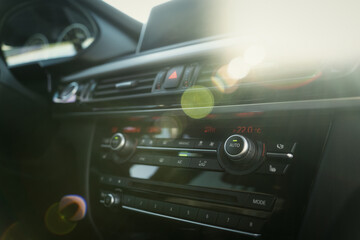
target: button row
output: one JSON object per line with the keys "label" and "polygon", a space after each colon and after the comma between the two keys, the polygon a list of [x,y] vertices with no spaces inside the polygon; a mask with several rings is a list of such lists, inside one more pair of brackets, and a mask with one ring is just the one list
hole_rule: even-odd
{"label": "button row", "polygon": [[204,209],[200,209],[192,207],[175,204],[159,201],[142,198],[135,197],[130,195],[124,195],[123,200],[123,204],[126,206],[136,208],[138,209],[165,215],[198,222],[216,226],[250,232],[255,233],[260,233],[265,221],[264,219],[250,217],[218,212]]}
{"label": "button row", "polygon": [[100,179],[100,183],[112,185],[120,187],[123,187],[127,185],[127,180],[123,178],[116,177],[110,176],[100,176],[99,181]]}
{"label": "button row", "polygon": [[293,143],[287,142],[269,142],[266,144],[267,150],[268,152],[277,153],[294,153],[296,147],[296,143],[292,142]]}
{"label": "button row", "polygon": [[257,171],[257,173],[263,174],[276,175],[281,175],[285,174],[289,166],[289,164],[283,163],[279,163],[268,161],[270,162],[265,162]]}
{"label": "button row", "polygon": [[223,170],[220,166],[217,159],[200,158],[178,157],[162,156],[138,154],[131,159],[132,164],[133,163],[138,163],[150,165],[163,166],[179,167],[186,168],[192,168],[208,170],[221,171]]}
{"label": "button row", "polygon": [[139,146],[143,146],[162,147],[168,147],[185,148],[189,148],[208,149],[217,149],[218,145],[218,142],[214,141],[201,140],[177,139],[159,139],[141,138],[139,142]]}
{"label": "button row", "polygon": [[174,67],[170,69],[163,70],[158,73],[155,79],[155,84],[153,88],[153,91],[157,91],[181,88],[185,88],[185,89],[193,85],[194,76],[198,70],[198,64],[194,63],[187,66],[182,65]]}
{"label": "button row", "polygon": [[[272,210],[276,200],[276,198],[272,195],[261,194],[249,193],[242,192],[237,194],[237,206],[245,208],[249,208],[257,210],[270,211]],[[100,176],[100,183],[111,185],[119,187],[124,187],[128,186],[128,179],[124,178],[109,176]]]}

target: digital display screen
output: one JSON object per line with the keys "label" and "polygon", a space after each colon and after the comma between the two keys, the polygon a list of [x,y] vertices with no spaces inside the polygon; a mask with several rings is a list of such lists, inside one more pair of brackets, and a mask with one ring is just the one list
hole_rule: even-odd
{"label": "digital display screen", "polygon": [[220,8],[226,6],[224,0],[218,1],[201,0],[193,1],[189,5],[189,1],[174,0],[155,7],[151,13],[143,36],[143,40],[141,44],[140,51],[144,51],[180,43],[206,38],[214,36],[226,34],[228,30],[219,19],[218,14]]}

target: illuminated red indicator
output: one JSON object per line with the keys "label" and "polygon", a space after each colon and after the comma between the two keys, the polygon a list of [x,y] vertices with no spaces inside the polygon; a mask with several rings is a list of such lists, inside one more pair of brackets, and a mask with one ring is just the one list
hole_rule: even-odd
{"label": "illuminated red indicator", "polygon": [[177,73],[175,70],[169,77],[168,79],[176,79],[177,77]]}
{"label": "illuminated red indicator", "polygon": [[261,134],[262,130],[262,129],[258,127],[248,126],[238,126],[237,128],[233,129],[232,133],[250,133],[250,134],[254,133]]}
{"label": "illuminated red indicator", "polygon": [[236,116],[241,117],[251,117],[253,116],[262,114],[262,112],[245,112],[241,113],[237,113]]}
{"label": "illuminated red indicator", "polygon": [[141,128],[139,127],[125,127],[123,130],[124,133],[139,133],[141,130]]}
{"label": "illuminated red indicator", "polygon": [[148,128],[148,133],[157,133],[155,134],[160,133],[161,133],[161,128],[153,126]]}
{"label": "illuminated red indicator", "polygon": [[206,126],[204,130],[204,133],[215,133],[216,132],[216,128],[210,126]]}
{"label": "illuminated red indicator", "polygon": [[114,133],[118,132],[118,127],[112,127],[111,132]]}
{"label": "illuminated red indicator", "polygon": [[210,114],[206,116],[206,118],[211,119],[215,119],[216,117],[216,115],[214,114]]}

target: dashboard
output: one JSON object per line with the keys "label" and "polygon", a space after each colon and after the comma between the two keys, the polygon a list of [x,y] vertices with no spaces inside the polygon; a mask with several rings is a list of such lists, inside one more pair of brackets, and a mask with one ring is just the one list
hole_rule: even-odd
{"label": "dashboard", "polygon": [[[13,161],[1,163],[0,168],[6,178],[11,175],[25,184],[3,186],[5,199],[13,199],[17,205],[25,198],[26,220],[38,222],[44,236],[66,239],[127,239],[131,240],[154,239],[288,239],[357,239],[360,190],[358,146],[360,139],[360,85],[359,54],[356,44],[360,37],[356,31],[346,31],[343,24],[354,23],[348,7],[329,4],[326,11],[321,4],[309,3],[290,5],[275,1],[262,12],[257,2],[227,1],[171,1],[153,8],[148,23],[141,24],[101,1],[80,1],[47,2],[19,5],[5,15],[0,34],[4,61],[0,60],[0,107],[8,112],[0,122],[0,154]],[[51,48],[71,46],[72,54],[64,55],[64,48],[55,51],[62,54],[21,62],[13,58]],[[40,212],[36,219],[31,214],[34,208]],[[334,23],[338,30],[329,29],[329,23]],[[56,220],[47,221],[51,212]],[[304,9],[315,14],[302,15]],[[330,10],[338,10],[339,15],[332,15]],[[64,200],[70,207],[63,210]]]}

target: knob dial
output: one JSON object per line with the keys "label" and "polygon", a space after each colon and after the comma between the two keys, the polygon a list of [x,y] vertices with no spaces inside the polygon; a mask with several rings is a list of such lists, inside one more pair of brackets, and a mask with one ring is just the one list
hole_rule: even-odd
{"label": "knob dial", "polygon": [[118,150],[120,150],[125,146],[126,140],[125,136],[121,133],[117,133],[115,134],[114,134],[110,140],[110,148],[115,151]]}
{"label": "knob dial", "polygon": [[124,134],[120,133],[116,133],[111,137],[109,145],[110,149],[112,150],[110,154],[111,155],[110,157],[113,161],[114,162],[118,164],[124,163],[129,160],[131,156],[134,152],[136,148],[136,143],[131,139],[125,136]]}
{"label": "knob dial", "polygon": [[253,141],[247,137],[240,135],[236,134],[230,136],[225,140],[223,144],[219,146],[217,155],[219,163],[223,169],[227,172],[231,174],[237,175],[241,175],[248,174],[256,170],[262,163],[265,159],[265,146],[262,142],[258,141]]}
{"label": "knob dial", "polygon": [[115,206],[119,204],[119,197],[114,194],[111,193],[107,194],[104,198],[104,199],[103,203],[105,207],[111,207]]}
{"label": "knob dial", "polygon": [[256,147],[254,143],[249,139],[241,135],[236,134],[227,138],[227,139],[224,144],[224,151],[228,158],[235,162],[246,162],[251,160],[254,156],[256,152]]}

